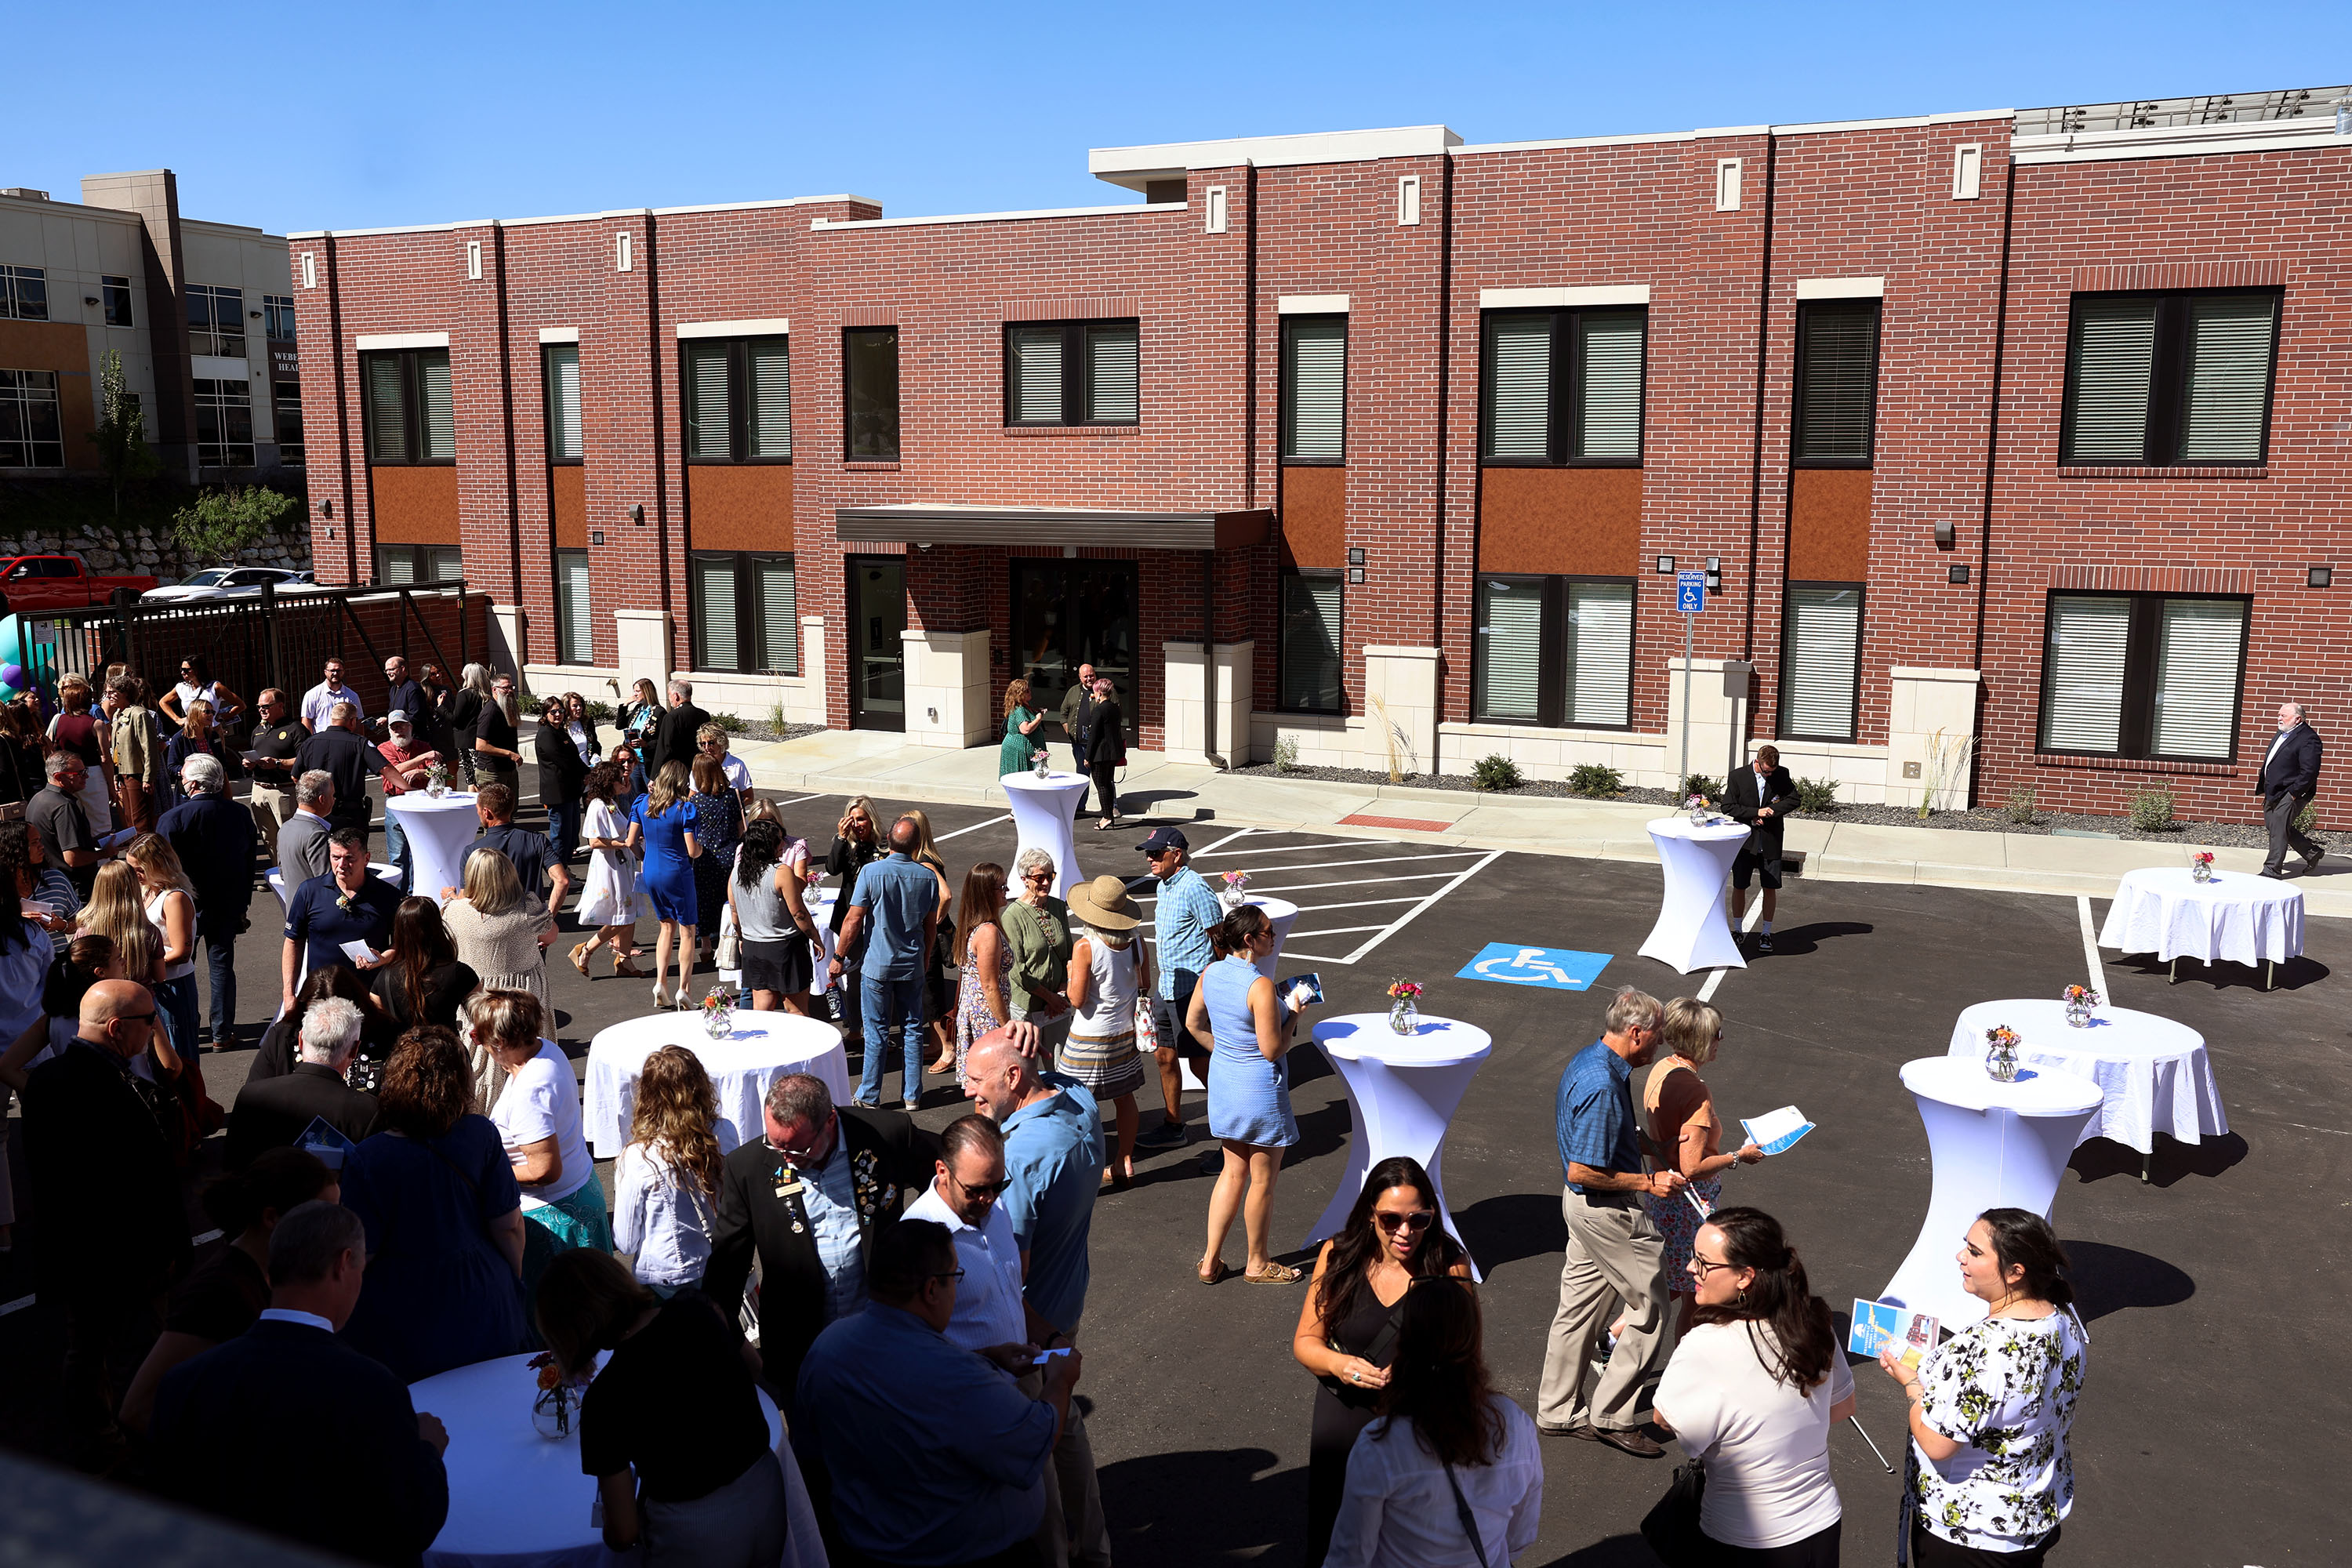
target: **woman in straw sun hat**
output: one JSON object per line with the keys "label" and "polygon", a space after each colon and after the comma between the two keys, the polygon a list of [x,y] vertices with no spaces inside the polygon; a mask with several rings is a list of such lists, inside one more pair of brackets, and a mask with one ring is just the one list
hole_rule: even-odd
{"label": "woman in straw sun hat", "polygon": [[1136,1037],[1137,999],[1149,995],[1151,980],[1149,953],[1139,937],[1140,910],[1118,876],[1107,874],[1072,889],[1068,903],[1079,932],[1068,963],[1067,995],[1075,1012],[1069,1034],[1056,1052],[1056,1068],[1086,1086],[1097,1100],[1110,1100],[1115,1109],[1117,1148],[1103,1178],[1114,1190],[1125,1190],[1130,1183],[1138,1118],[1136,1096],[1146,1079]]}

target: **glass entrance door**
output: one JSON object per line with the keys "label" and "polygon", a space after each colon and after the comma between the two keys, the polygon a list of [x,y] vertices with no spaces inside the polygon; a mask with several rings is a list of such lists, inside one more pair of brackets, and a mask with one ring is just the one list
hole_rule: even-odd
{"label": "glass entrance door", "polygon": [[1013,649],[1015,672],[1030,680],[1034,701],[1054,713],[1083,663],[1094,665],[1097,674],[1110,679],[1126,721],[1129,745],[1136,745],[1139,715],[1133,685],[1136,674],[1137,566],[1129,561],[1016,560],[1012,563]]}
{"label": "glass entrance door", "polygon": [[905,684],[903,639],[906,619],[903,561],[897,557],[851,557],[846,561],[849,600],[850,709],[852,728],[897,731],[905,730]]}

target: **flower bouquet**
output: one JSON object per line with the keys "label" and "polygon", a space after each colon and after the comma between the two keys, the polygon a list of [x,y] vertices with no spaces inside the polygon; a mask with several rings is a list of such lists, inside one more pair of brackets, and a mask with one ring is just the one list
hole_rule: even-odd
{"label": "flower bouquet", "polygon": [[446,764],[436,762],[426,771],[425,792],[429,798],[437,800],[446,796],[449,791],[450,780],[448,770]]}
{"label": "flower bouquet", "polygon": [[1694,794],[1687,795],[1685,803],[1690,821],[1695,825],[1704,824],[1710,815],[1709,803],[1704,795]]}
{"label": "flower bouquet", "polygon": [[2021,1042],[2021,1037],[2008,1026],[2000,1025],[1985,1031],[1989,1046],[1985,1066],[1990,1078],[2004,1082],[2014,1081],[2019,1068],[2018,1047]]}
{"label": "flower bouquet", "polygon": [[532,1424],[541,1436],[557,1441],[572,1436],[575,1428],[578,1410],[595,1369],[593,1358],[581,1373],[568,1376],[552,1352],[542,1352],[529,1363],[536,1372],[536,1394],[532,1409]]}
{"label": "flower bouquet", "polygon": [[715,984],[707,994],[700,1007],[705,1031],[713,1040],[727,1037],[732,1031],[732,1015],[738,1000],[738,994],[732,987]]}
{"label": "flower bouquet", "polygon": [[2080,1028],[2088,1026],[2102,1000],[2100,994],[2083,984],[2069,984],[2063,993],[2066,1019],[2070,1026]]}
{"label": "flower bouquet", "polygon": [[2193,882],[2209,883],[2213,878],[2214,854],[2209,850],[2193,853],[2189,858],[2189,867]]}
{"label": "flower bouquet", "polygon": [[1413,1035],[1418,1029],[1418,999],[1423,989],[1418,983],[1406,979],[1397,979],[1386,989],[1391,1004],[1388,1017],[1389,1026],[1396,1033],[1406,1036]]}
{"label": "flower bouquet", "polygon": [[1218,895],[1221,907],[1228,912],[1240,908],[1247,902],[1246,886],[1249,875],[1246,871],[1235,869],[1223,872],[1222,878],[1222,888]]}

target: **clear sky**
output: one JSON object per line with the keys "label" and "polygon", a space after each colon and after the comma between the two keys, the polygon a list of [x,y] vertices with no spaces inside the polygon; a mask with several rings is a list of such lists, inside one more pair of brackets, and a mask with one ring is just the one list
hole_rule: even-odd
{"label": "clear sky", "polygon": [[992,5],[838,0],[817,6],[691,1],[565,5],[313,0],[306,5],[116,2],[102,11],[50,5],[10,23],[9,134],[0,144],[0,181],[76,199],[83,173],[170,166],[178,172],[184,214],[288,232],[856,192],[899,216],[1088,205],[1137,199],[1087,175],[1089,146],[1441,122],[1476,142],[2322,86],[2352,81],[2352,6],[2047,0],[2029,5],[1444,5],[1229,3]]}

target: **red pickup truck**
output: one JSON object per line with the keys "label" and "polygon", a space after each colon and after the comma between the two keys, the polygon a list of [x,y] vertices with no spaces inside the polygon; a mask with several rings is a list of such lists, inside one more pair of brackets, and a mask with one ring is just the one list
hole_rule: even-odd
{"label": "red pickup truck", "polygon": [[102,576],[92,574],[82,558],[72,554],[45,554],[0,558],[0,614],[31,613],[108,604],[117,589],[128,590],[134,598],[160,585],[155,576]]}

